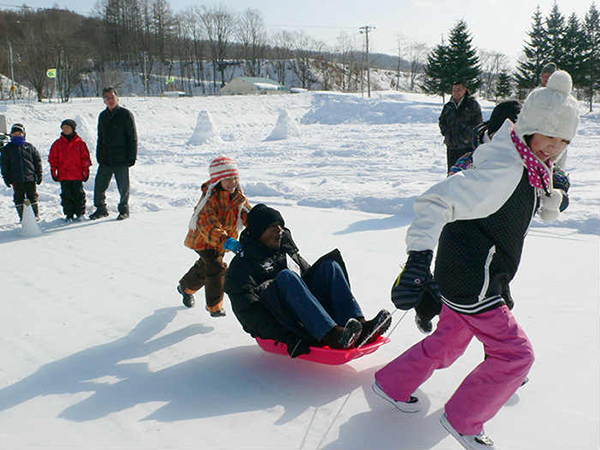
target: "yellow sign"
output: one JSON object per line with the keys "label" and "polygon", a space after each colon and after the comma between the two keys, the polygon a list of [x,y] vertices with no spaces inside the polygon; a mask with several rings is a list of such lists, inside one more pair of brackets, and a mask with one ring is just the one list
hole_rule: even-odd
{"label": "yellow sign", "polygon": [[167,78],[166,83],[167,84],[175,82],[175,77],[173,76],[171,76]]}
{"label": "yellow sign", "polygon": [[46,73],[47,77],[50,78],[56,78],[57,74],[57,72],[56,68],[52,68],[54,69],[48,69]]}

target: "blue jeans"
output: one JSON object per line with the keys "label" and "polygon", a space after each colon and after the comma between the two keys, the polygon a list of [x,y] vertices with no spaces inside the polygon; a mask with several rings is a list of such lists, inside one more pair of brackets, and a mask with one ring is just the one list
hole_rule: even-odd
{"label": "blue jeans", "polygon": [[306,282],[294,272],[288,269],[281,271],[275,279],[275,283],[279,298],[298,322],[302,324],[311,336],[320,342],[335,325],[344,326],[348,319],[365,317],[351,292],[349,285],[339,264],[331,260],[319,263]]}

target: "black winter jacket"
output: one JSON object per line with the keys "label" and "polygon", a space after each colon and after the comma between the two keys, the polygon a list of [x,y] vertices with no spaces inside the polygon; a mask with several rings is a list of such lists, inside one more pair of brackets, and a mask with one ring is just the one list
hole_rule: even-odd
{"label": "black winter jacket", "polygon": [[[302,278],[310,276],[311,266],[301,256],[291,236],[290,230],[285,227],[280,250],[272,251],[252,238],[245,229],[240,236],[243,251],[234,257],[230,264],[225,279],[225,291],[230,299],[234,313],[245,331],[253,337],[275,340],[289,345],[301,338],[311,345],[319,344],[305,330],[303,326],[291,317],[284,305],[280,302],[277,290],[273,282],[278,273],[287,268],[286,253],[300,266]],[[312,267],[316,267],[322,260],[335,260],[340,264],[347,279],[348,277],[345,265],[338,250],[334,250],[321,258]]]}
{"label": "black winter jacket", "polygon": [[137,156],[137,135],[135,123],[132,113],[123,107],[117,106],[112,112],[107,108],[99,114],[98,122],[97,159],[99,164],[110,166],[134,166]]}
{"label": "black winter jacket", "polygon": [[12,141],[1,149],[0,163],[2,176],[5,182],[9,184],[28,182],[41,182],[43,172],[41,159],[38,150],[31,144],[25,141],[22,145],[17,145]]}
{"label": "black winter jacket", "polygon": [[444,137],[444,143],[450,149],[461,149],[472,148],[473,134],[473,129],[483,121],[480,106],[476,100],[467,93],[457,107],[453,99],[451,99],[445,104],[439,118],[439,126],[441,133]]}

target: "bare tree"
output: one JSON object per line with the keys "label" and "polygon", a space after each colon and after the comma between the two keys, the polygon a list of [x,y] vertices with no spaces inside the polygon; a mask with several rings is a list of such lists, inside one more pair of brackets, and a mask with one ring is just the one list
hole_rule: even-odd
{"label": "bare tree", "polygon": [[357,55],[358,47],[356,40],[356,36],[352,36],[345,32],[341,32],[337,39],[338,45],[336,50],[339,56],[338,64],[341,66],[341,75],[339,78],[339,84],[343,92],[356,91],[357,81],[354,82],[354,87],[352,87],[352,83],[353,77],[356,73],[356,69],[358,65]]}
{"label": "bare tree", "polygon": [[316,80],[312,72],[311,61],[316,45],[316,41],[303,31],[302,31],[292,33],[292,54],[291,67],[293,72],[300,83],[302,88],[309,89]]}
{"label": "bare tree", "polygon": [[265,56],[267,38],[265,22],[259,10],[253,9],[246,9],[240,17],[238,22],[237,37],[242,46],[244,55],[243,56],[247,63],[246,67],[249,75],[253,77],[261,76],[261,63]]}
{"label": "bare tree", "polygon": [[504,54],[494,51],[480,50],[479,54],[481,69],[482,91],[485,98],[490,99],[495,97],[495,86],[499,73],[503,71],[507,71],[508,59]]}
{"label": "bare tree", "polygon": [[156,42],[156,47],[159,59],[162,61],[172,58],[172,54],[167,55],[165,50],[168,46],[169,42],[173,36],[175,23],[169,3],[165,0],[153,0],[151,9],[152,11],[152,29]]}
{"label": "bare tree", "polygon": [[292,53],[293,39],[293,35],[287,31],[282,31],[272,36],[272,41],[273,45],[271,51],[275,73],[277,80],[281,85],[285,85],[287,80],[287,72],[290,65],[290,61]]}
{"label": "bare tree", "polygon": [[409,90],[414,91],[423,74],[426,60],[429,49],[426,44],[418,42],[413,42],[408,45],[406,53],[406,59],[409,65]]}
{"label": "bare tree", "polygon": [[224,6],[220,6],[212,8],[204,8],[201,18],[209,45],[209,49],[213,65],[213,86],[215,90],[217,89],[216,72],[219,71],[221,75],[221,87],[225,84],[225,74],[226,65],[224,64],[227,57],[232,38],[236,28],[236,18],[234,14],[229,12]]}

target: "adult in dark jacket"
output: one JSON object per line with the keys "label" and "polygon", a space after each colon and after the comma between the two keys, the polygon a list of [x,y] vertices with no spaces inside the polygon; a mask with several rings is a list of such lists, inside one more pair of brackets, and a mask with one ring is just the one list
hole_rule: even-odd
{"label": "adult in dark jacket", "polygon": [[38,195],[36,185],[42,183],[42,165],[39,153],[33,145],[25,141],[25,128],[21,123],[16,123],[11,128],[11,142],[2,148],[0,159],[1,173],[5,183],[9,187],[13,186],[14,194],[13,198],[20,220],[22,219],[23,211],[23,204],[26,197],[31,203],[33,211],[39,221]]}
{"label": "adult in dark jacket", "polygon": [[473,129],[483,121],[480,105],[469,93],[464,82],[458,81],[453,84],[452,91],[452,97],[444,106],[439,118],[439,126],[441,133],[444,137],[444,142],[447,148],[447,167],[448,171],[460,156],[473,150],[472,139],[473,133]]}
{"label": "adult in dark jacket", "polygon": [[91,220],[108,216],[105,193],[114,174],[120,196],[120,201],[118,207],[119,215],[117,219],[122,220],[129,217],[129,168],[135,164],[137,156],[137,136],[134,118],[130,111],[120,106],[117,91],[112,87],[108,87],[103,90],[104,103],[108,107],[100,113],[98,120],[97,159],[99,165],[95,180],[94,193],[94,204],[97,210],[90,216]]}
{"label": "adult in dark jacket", "polygon": [[350,290],[346,268],[339,251],[335,250],[321,258],[311,267],[301,256],[279,211],[260,204],[252,208],[247,218],[248,227],[242,232],[240,239],[242,250],[232,261],[225,278],[225,290],[231,301],[233,311],[246,332],[255,337],[276,340],[287,344],[289,354],[293,357],[309,352],[309,346],[329,346],[333,348],[349,348],[364,341],[373,341],[386,330],[391,322],[390,312],[381,310],[374,319],[367,321]]}

